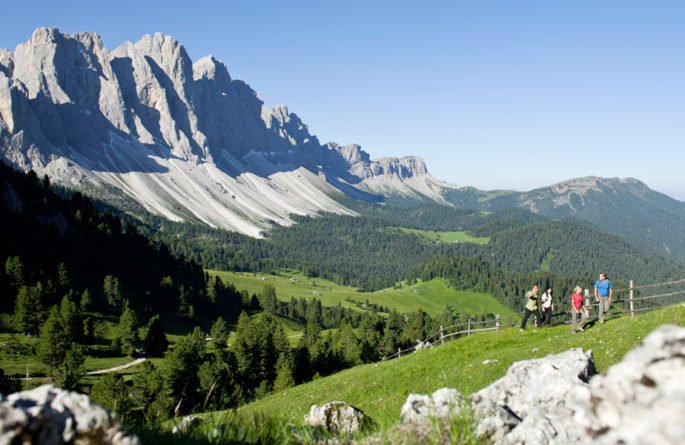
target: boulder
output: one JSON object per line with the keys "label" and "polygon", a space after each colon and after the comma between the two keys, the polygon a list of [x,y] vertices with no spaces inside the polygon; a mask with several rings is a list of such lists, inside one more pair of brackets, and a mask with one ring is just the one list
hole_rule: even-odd
{"label": "boulder", "polygon": [[51,385],[45,385],[35,389],[11,394],[0,402],[0,444],[17,443],[38,443],[42,445],[72,444],[83,445],[91,444],[114,445],[138,445],[139,441],[137,437],[129,434],[113,414],[94,403],[88,396],[69,391],[62,390]]}
{"label": "boulder", "polygon": [[674,445],[684,443],[685,432],[685,328],[664,325],[649,335],[619,363],[610,368],[604,375],[596,374],[592,353],[576,349],[538,359],[522,361],[513,364],[505,376],[472,396],[469,403],[464,402],[458,391],[444,388],[430,396],[411,394],[400,412],[402,437],[423,437],[431,419],[460,415],[462,409],[468,409],[475,417],[477,436],[498,444],[623,444],[627,445],[650,444]]}
{"label": "boulder", "polygon": [[591,380],[589,387],[577,392],[572,403],[575,411],[574,420],[585,429],[592,442],[598,444],[682,444],[685,440],[685,376],[685,328],[666,325],[648,335],[640,345],[627,354],[621,362],[613,366],[603,375],[599,375]]}
{"label": "boulder", "polygon": [[305,425],[324,429],[334,435],[347,434],[352,434],[360,430],[369,420],[362,411],[342,401],[333,401],[322,406],[314,405],[310,408],[309,414],[305,415]]}
{"label": "boulder", "polygon": [[409,424],[426,426],[430,424],[433,419],[444,419],[461,410],[465,404],[465,399],[457,390],[448,388],[443,388],[436,391],[431,395],[410,394],[402,407],[400,415],[400,422],[404,424]]}
{"label": "boulder", "polygon": [[478,435],[492,438],[492,440],[503,443],[534,443],[543,444],[555,442],[564,443],[577,441],[584,432],[572,421],[573,413],[568,406],[568,395],[580,388],[586,388],[589,380],[596,372],[592,353],[575,348],[568,351],[538,359],[521,361],[512,364],[505,376],[472,396],[471,405],[476,417],[481,420],[478,426]]}

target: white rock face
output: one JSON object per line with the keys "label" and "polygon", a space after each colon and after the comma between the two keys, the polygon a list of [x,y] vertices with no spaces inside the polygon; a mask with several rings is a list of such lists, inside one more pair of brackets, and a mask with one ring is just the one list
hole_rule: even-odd
{"label": "white rock face", "polygon": [[59,389],[47,384],[35,389],[12,394],[0,402],[0,443],[5,444],[34,443],[44,445],[59,445],[69,443],[86,445],[90,444],[113,445],[139,445],[138,438],[127,433],[115,416],[93,402],[85,395]]}
{"label": "white rock face", "polygon": [[208,55],[193,64],[181,43],[164,34],[145,35],[136,43],[126,42],[109,53],[96,33],[64,34],[53,28],[38,28],[28,42],[18,45],[14,52],[0,51],[0,155],[15,167],[50,175],[53,182],[90,191],[116,190],[143,205],[147,209],[175,220],[193,219],[255,236],[272,224],[291,224],[290,214],[315,215],[318,211],[352,213],[333,198],[344,194],[370,199],[369,193],[443,202],[441,194],[448,186],[432,178],[421,159],[413,157],[372,160],[358,145],[321,144],[299,117],[283,106],[267,109],[257,94],[246,83],[231,78],[225,65]]}

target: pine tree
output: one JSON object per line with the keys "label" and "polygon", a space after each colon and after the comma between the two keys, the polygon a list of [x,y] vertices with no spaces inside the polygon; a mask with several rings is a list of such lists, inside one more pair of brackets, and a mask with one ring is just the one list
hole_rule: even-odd
{"label": "pine tree", "polygon": [[164,352],[168,349],[168,341],[159,315],[154,315],[149,321],[147,327],[147,331],[143,342],[146,355],[154,357],[157,356],[162,356]]}
{"label": "pine tree", "polygon": [[221,349],[221,348],[225,347],[229,335],[228,330],[226,323],[222,317],[218,317],[214,324],[212,325],[211,329],[210,334],[216,346]]}
{"label": "pine tree", "polygon": [[92,305],[92,297],[89,289],[85,289],[82,294],[80,300],[79,305],[82,312],[86,312],[89,311]]}
{"label": "pine tree", "polygon": [[119,279],[116,276],[108,275],[104,277],[103,286],[103,293],[107,302],[110,307],[115,309],[120,308],[123,300],[123,296]]}
{"label": "pine tree", "polygon": [[60,312],[66,333],[68,337],[72,342],[81,343],[83,340],[84,329],[83,328],[83,320],[78,311],[75,303],[70,300],[68,296],[64,296],[60,306]]}
{"label": "pine tree", "polygon": [[275,315],[277,305],[276,290],[274,286],[270,284],[265,284],[263,288],[262,292],[259,297],[260,306],[263,308],[266,313],[271,315]]}
{"label": "pine tree", "polygon": [[167,356],[165,362],[165,385],[175,402],[175,404],[181,403],[181,411],[188,412],[198,402],[200,396],[197,390],[199,386],[198,371],[201,364],[204,360],[206,345],[205,335],[199,327],[196,327],[193,332],[184,337],[176,343],[174,348]]}
{"label": "pine tree", "polygon": [[77,388],[78,382],[83,373],[82,366],[85,360],[84,348],[80,345],[71,343],[66,350],[62,361],[57,367],[52,370],[52,376],[54,381],[57,386],[66,389],[73,390]]}
{"label": "pine tree", "polygon": [[136,347],[139,340],[137,325],[137,320],[134,311],[129,306],[128,301],[125,301],[124,305],[124,309],[120,317],[117,335],[114,341],[114,345],[118,347],[122,354],[131,356],[135,353]]}
{"label": "pine tree", "polygon": [[16,256],[12,257],[8,257],[5,263],[5,272],[9,279],[11,285],[18,289],[26,284],[25,279],[25,272],[23,263],[20,257]]}
{"label": "pine tree", "polygon": [[41,299],[39,293],[39,289],[35,287],[21,286],[19,289],[15,306],[14,318],[16,327],[23,332],[34,335],[38,334],[41,320]]}
{"label": "pine tree", "polygon": [[57,269],[58,275],[58,284],[63,291],[69,288],[71,281],[68,273],[67,268],[64,262],[60,262]]}
{"label": "pine tree", "polygon": [[122,422],[129,423],[133,421],[133,410],[135,406],[134,401],[129,394],[129,390],[123,378],[120,374],[110,373],[98,378],[93,385],[90,396],[95,402],[113,412],[115,412]]}
{"label": "pine tree", "polygon": [[48,375],[52,377],[57,386],[67,389],[75,389],[82,372],[82,366],[85,360],[83,347],[75,343],[63,319],[58,306],[53,306],[46,321],[41,328],[37,350],[38,357],[47,367]]}
{"label": "pine tree", "polygon": [[66,331],[58,306],[53,306],[49,313],[48,317],[40,330],[37,352],[39,358],[47,367],[50,374],[63,361],[70,343],[70,340]]}
{"label": "pine tree", "polygon": [[276,366],[277,370],[277,374],[273,386],[273,391],[278,391],[295,386],[295,382],[292,363],[287,354],[281,354],[278,361]]}

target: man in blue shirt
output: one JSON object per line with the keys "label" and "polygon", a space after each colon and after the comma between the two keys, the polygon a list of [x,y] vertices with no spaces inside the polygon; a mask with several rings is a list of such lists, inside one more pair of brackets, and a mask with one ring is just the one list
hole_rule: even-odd
{"label": "man in blue shirt", "polygon": [[606,273],[600,273],[599,278],[594,285],[594,292],[597,303],[599,303],[599,320],[602,325],[605,321],[605,314],[608,313],[611,304],[613,293],[613,285],[607,278]]}

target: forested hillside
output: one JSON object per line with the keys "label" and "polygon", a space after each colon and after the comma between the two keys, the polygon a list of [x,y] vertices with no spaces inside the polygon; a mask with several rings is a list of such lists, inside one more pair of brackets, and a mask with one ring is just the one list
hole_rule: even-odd
{"label": "forested hillside", "polygon": [[[619,237],[598,230],[585,221],[569,219],[555,220],[547,219],[522,209],[509,208],[490,213],[456,209],[437,205],[421,205],[413,207],[360,206],[356,217],[327,214],[316,218],[300,217],[293,227],[274,227],[265,239],[255,239],[202,227],[148,220],[147,229],[153,237],[170,245],[175,252],[202,262],[207,267],[223,270],[268,272],[281,267],[297,268],[313,277],[320,276],[344,285],[350,285],[365,290],[376,290],[391,286],[407,278],[417,265],[436,257],[474,258],[508,271],[522,273],[540,272],[561,275],[593,278],[602,269],[613,278],[627,281],[631,279],[643,283],[683,276],[683,267],[643,247]],[[463,242],[449,244],[431,241],[417,234],[393,230],[399,227],[423,230],[464,231],[475,236],[490,237],[490,242],[485,245]]]}
{"label": "forested hillside", "polygon": [[92,301],[93,306],[102,310],[120,311],[125,299],[141,313],[174,312],[181,306],[202,310],[205,305],[202,296],[205,287],[204,274],[200,264],[177,259],[163,244],[154,245],[131,225],[122,222],[118,216],[98,211],[90,200],[76,192],[65,200],[54,193],[47,177],[39,180],[34,173],[22,174],[1,163],[0,168],[0,217],[4,225],[0,257],[8,274],[0,274],[0,289],[7,298],[3,298],[0,310],[11,311],[15,302],[16,288],[27,287],[31,295],[36,294],[39,303],[33,310],[46,311],[66,294],[75,294],[76,301],[85,292]]}

